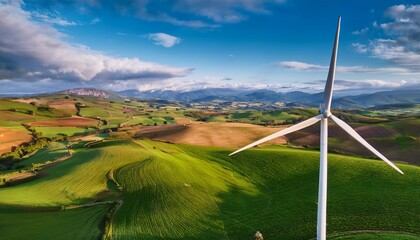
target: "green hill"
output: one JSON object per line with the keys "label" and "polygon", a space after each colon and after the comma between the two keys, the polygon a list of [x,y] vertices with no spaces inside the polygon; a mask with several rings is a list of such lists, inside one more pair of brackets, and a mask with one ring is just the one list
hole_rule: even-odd
{"label": "green hill", "polygon": [[[25,219],[16,214],[13,221],[16,226],[21,226],[27,237],[32,237],[31,231],[26,231],[27,217],[52,228],[55,223],[30,210],[30,206],[57,206],[123,200],[112,217],[108,234],[114,239],[249,239],[257,230],[263,232],[265,239],[310,239],[316,236],[316,220],[319,156],[319,152],[280,147],[255,149],[236,155],[232,158],[228,157],[229,149],[169,144],[151,141],[104,141],[87,148],[75,149],[73,157],[57,165],[44,170],[46,176],[12,187],[0,188],[0,215],[6,214],[11,205],[17,205],[25,211]],[[420,208],[418,202],[420,198],[420,167],[398,164],[406,175],[400,175],[381,161],[363,159],[329,154],[328,233],[369,230],[406,232],[420,235]],[[122,188],[121,194],[107,176],[111,173]],[[55,234],[46,232],[42,239],[54,239]],[[9,240],[10,231],[2,231],[2,236]],[[65,212],[59,211],[54,213],[64,217]],[[104,218],[99,211],[94,217]],[[96,222],[99,229],[102,223]],[[69,217],[69,222],[75,220]],[[0,224],[0,228],[7,225]]]}

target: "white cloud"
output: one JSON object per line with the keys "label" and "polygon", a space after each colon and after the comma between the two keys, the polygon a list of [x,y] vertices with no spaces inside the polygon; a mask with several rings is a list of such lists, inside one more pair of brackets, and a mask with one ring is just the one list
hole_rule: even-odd
{"label": "white cloud", "polygon": [[362,53],[366,53],[368,50],[366,46],[366,45],[359,43],[352,43],[352,45],[355,49],[357,52]]}
{"label": "white cloud", "polygon": [[164,33],[151,33],[147,35],[148,39],[153,40],[157,46],[158,45],[168,48],[172,47],[175,45],[180,43],[181,41],[181,39],[177,37]]}
{"label": "white cloud", "polygon": [[91,24],[93,25],[98,23],[102,20],[101,19],[97,17],[93,19],[92,19],[90,23]]}
{"label": "white cloud", "polygon": [[1,58],[0,71],[0,79],[11,79],[18,80],[35,81],[46,78],[67,80],[68,81],[102,81],[104,82],[117,80],[155,81],[188,75],[193,70],[188,68],[181,68],[165,66],[155,63],[143,61],[137,58],[117,58],[92,50],[85,46],[70,44],[62,40],[66,36],[54,28],[50,25],[33,21],[30,13],[21,9],[20,6],[12,5],[0,5],[0,36],[8,36],[0,38],[0,54]]}
{"label": "white cloud", "polygon": [[64,19],[56,14],[49,13],[45,13],[33,12],[32,11],[31,16],[33,19],[41,21],[48,24],[51,24],[63,26],[73,26],[77,25],[75,22]]}
{"label": "white cloud", "polygon": [[[377,68],[373,68],[362,66],[337,66],[336,72],[345,73],[401,73],[409,73],[409,71],[403,68],[389,67]],[[329,66],[325,66],[295,61],[284,61],[275,63],[275,65],[285,68],[301,71],[328,71]]]}
{"label": "white cloud", "polygon": [[55,0],[49,0],[48,4],[72,4],[79,5],[80,9],[99,8],[107,8],[113,11],[126,15],[132,15],[139,18],[151,21],[158,21],[180,26],[195,28],[212,28],[219,27],[223,24],[236,23],[246,20],[250,14],[267,14],[271,13],[272,6],[282,4],[286,0],[207,0],[203,1],[191,0],[160,0],[158,5],[156,1],[146,0],[132,0],[116,1],[94,0],[63,1]]}
{"label": "white cloud", "polygon": [[392,64],[398,68],[404,69],[408,72],[413,73],[420,73],[420,5],[395,5],[386,10],[385,15],[392,19],[390,22],[380,23],[374,22],[375,27],[384,31],[386,37],[374,39],[365,44],[357,43],[353,45],[356,51],[363,53],[368,53],[375,58],[385,60]]}
{"label": "white cloud", "polygon": [[368,32],[369,28],[367,27],[364,28],[360,30],[356,30],[351,33],[354,35],[362,35]]}

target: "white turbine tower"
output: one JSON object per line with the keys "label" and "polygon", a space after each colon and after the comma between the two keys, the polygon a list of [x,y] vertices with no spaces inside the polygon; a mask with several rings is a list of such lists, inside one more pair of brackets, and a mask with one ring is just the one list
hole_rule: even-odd
{"label": "white turbine tower", "polygon": [[337,54],[339,38],[341,17],[339,17],[337,27],[334,45],[330,64],[328,76],[324,92],[324,105],[320,107],[320,112],[321,114],[268,136],[244,147],[230,154],[230,156],[237,153],[273,139],[287,134],[307,127],[321,121],[320,136],[320,166],[319,181],[318,204],[317,233],[317,240],[326,240],[326,215],[327,193],[327,156],[328,148],[327,150],[328,138],[328,120],[329,118],[360,143],[393,168],[402,174],[402,171],[390,161],[375,149],[367,142],[354,130],[345,122],[331,114],[330,110],[331,108],[331,104],[336,65]]}

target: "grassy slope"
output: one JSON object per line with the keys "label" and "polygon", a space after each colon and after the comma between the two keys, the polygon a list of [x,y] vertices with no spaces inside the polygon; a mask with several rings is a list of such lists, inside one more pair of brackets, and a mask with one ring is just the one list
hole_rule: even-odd
{"label": "grassy slope", "polygon": [[419,236],[412,235],[408,234],[398,233],[364,233],[360,234],[355,234],[341,235],[328,238],[328,239],[333,240],[351,240],[355,239],[360,240],[370,240],[374,239],[389,240],[419,240],[420,238]]}
{"label": "grassy slope", "polygon": [[[139,140],[138,145],[124,141],[98,143],[91,149],[78,149],[72,158],[45,171],[48,175],[37,180],[12,187],[0,189],[0,204],[13,204],[46,206],[87,202],[108,188],[106,173],[114,168],[116,180],[124,187],[123,203],[113,219],[112,232],[114,239],[248,239],[259,229],[267,239],[309,239],[315,237],[319,153],[280,147],[267,148],[247,151],[230,158],[226,149],[177,145]],[[420,233],[420,209],[418,202],[420,195],[420,168],[412,166],[399,165],[406,174],[400,176],[383,162],[342,156],[330,154],[329,162],[328,233],[371,229]]]}
{"label": "grassy slope", "polygon": [[107,190],[107,179],[106,174],[111,170],[145,158],[137,145],[132,144],[125,142],[111,142],[101,148],[91,149],[82,149],[76,150],[72,157],[56,166],[49,168],[43,171],[46,176],[26,183],[9,188],[4,188],[0,189],[0,204],[11,204],[41,206],[46,206],[76,204],[86,202],[92,199],[98,194]]}
{"label": "grassy slope", "polygon": [[[174,238],[203,239],[247,239],[260,229],[268,239],[308,239],[315,236],[316,222],[318,171],[318,153],[284,148],[259,150],[246,152],[231,159],[226,156],[228,152],[221,149],[169,145],[160,143],[145,143],[156,147],[152,157],[143,162],[133,164],[117,171],[117,179],[125,189],[124,203],[114,220],[114,239],[155,239]],[[364,160],[336,155],[330,155],[329,202],[329,232],[339,232],[351,230],[380,229],[413,232],[419,233],[420,209],[416,201],[420,196],[420,190],[413,186],[420,186],[420,181],[416,176],[420,171],[417,167],[401,166],[407,175],[401,176],[381,162]],[[213,161],[220,163],[215,166]]]}
{"label": "grassy slope", "polygon": [[64,211],[41,211],[4,208],[0,209],[0,226],[1,238],[10,240],[33,239],[45,240],[46,239],[60,239],[64,240],[83,239],[98,239],[101,233],[100,225],[105,214],[109,207],[109,205],[99,205],[86,208],[82,208]]}
{"label": "grassy slope", "polygon": [[65,143],[59,142],[51,142],[48,146],[43,148],[39,150],[33,155],[27,158],[23,158],[21,162],[20,160],[20,165],[22,165],[26,168],[31,167],[33,163],[34,164],[39,163],[44,163],[48,161],[52,161],[57,159],[58,158],[68,155],[67,149],[65,145]]}
{"label": "grassy slope", "polygon": [[67,134],[65,135],[70,136],[91,132],[96,130],[92,128],[85,129],[87,128],[77,127],[35,127],[36,131],[41,132],[42,132],[44,137],[51,137],[63,134]]}
{"label": "grassy slope", "polygon": [[116,180],[124,187],[124,203],[118,212],[114,221],[113,239],[163,239],[172,238],[201,239],[205,238],[212,239],[223,239],[226,235],[222,219],[219,219],[220,211],[218,205],[223,203],[217,193],[228,192],[231,186],[242,189],[243,194],[256,195],[256,189],[252,184],[239,177],[235,176],[233,172],[223,168],[221,165],[200,159],[191,155],[177,146],[155,142],[143,141],[142,144],[148,149],[156,148],[151,157],[144,161],[125,166],[116,172]]}
{"label": "grassy slope", "polygon": [[30,104],[14,101],[7,99],[1,99],[0,97],[0,110],[4,111],[8,111],[9,109],[13,109],[17,112],[26,114],[30,111],[33,111],[35,115],[39,116],[50,117],[62,117],[65,113],[64,111],[56,109],[52,109],[51,111],[43,110],[38,110],[38,106],[34,106]]}

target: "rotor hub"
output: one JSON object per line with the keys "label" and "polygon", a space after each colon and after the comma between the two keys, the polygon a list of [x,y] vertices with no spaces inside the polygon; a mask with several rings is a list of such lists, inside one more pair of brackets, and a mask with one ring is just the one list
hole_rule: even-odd
{"label": "rotor hub", "polygon": [[323,118],[327,118],[331,116],[331,112],[326,109],[324,104],[320,104],[319,111],[319,113],[323,115]]}

